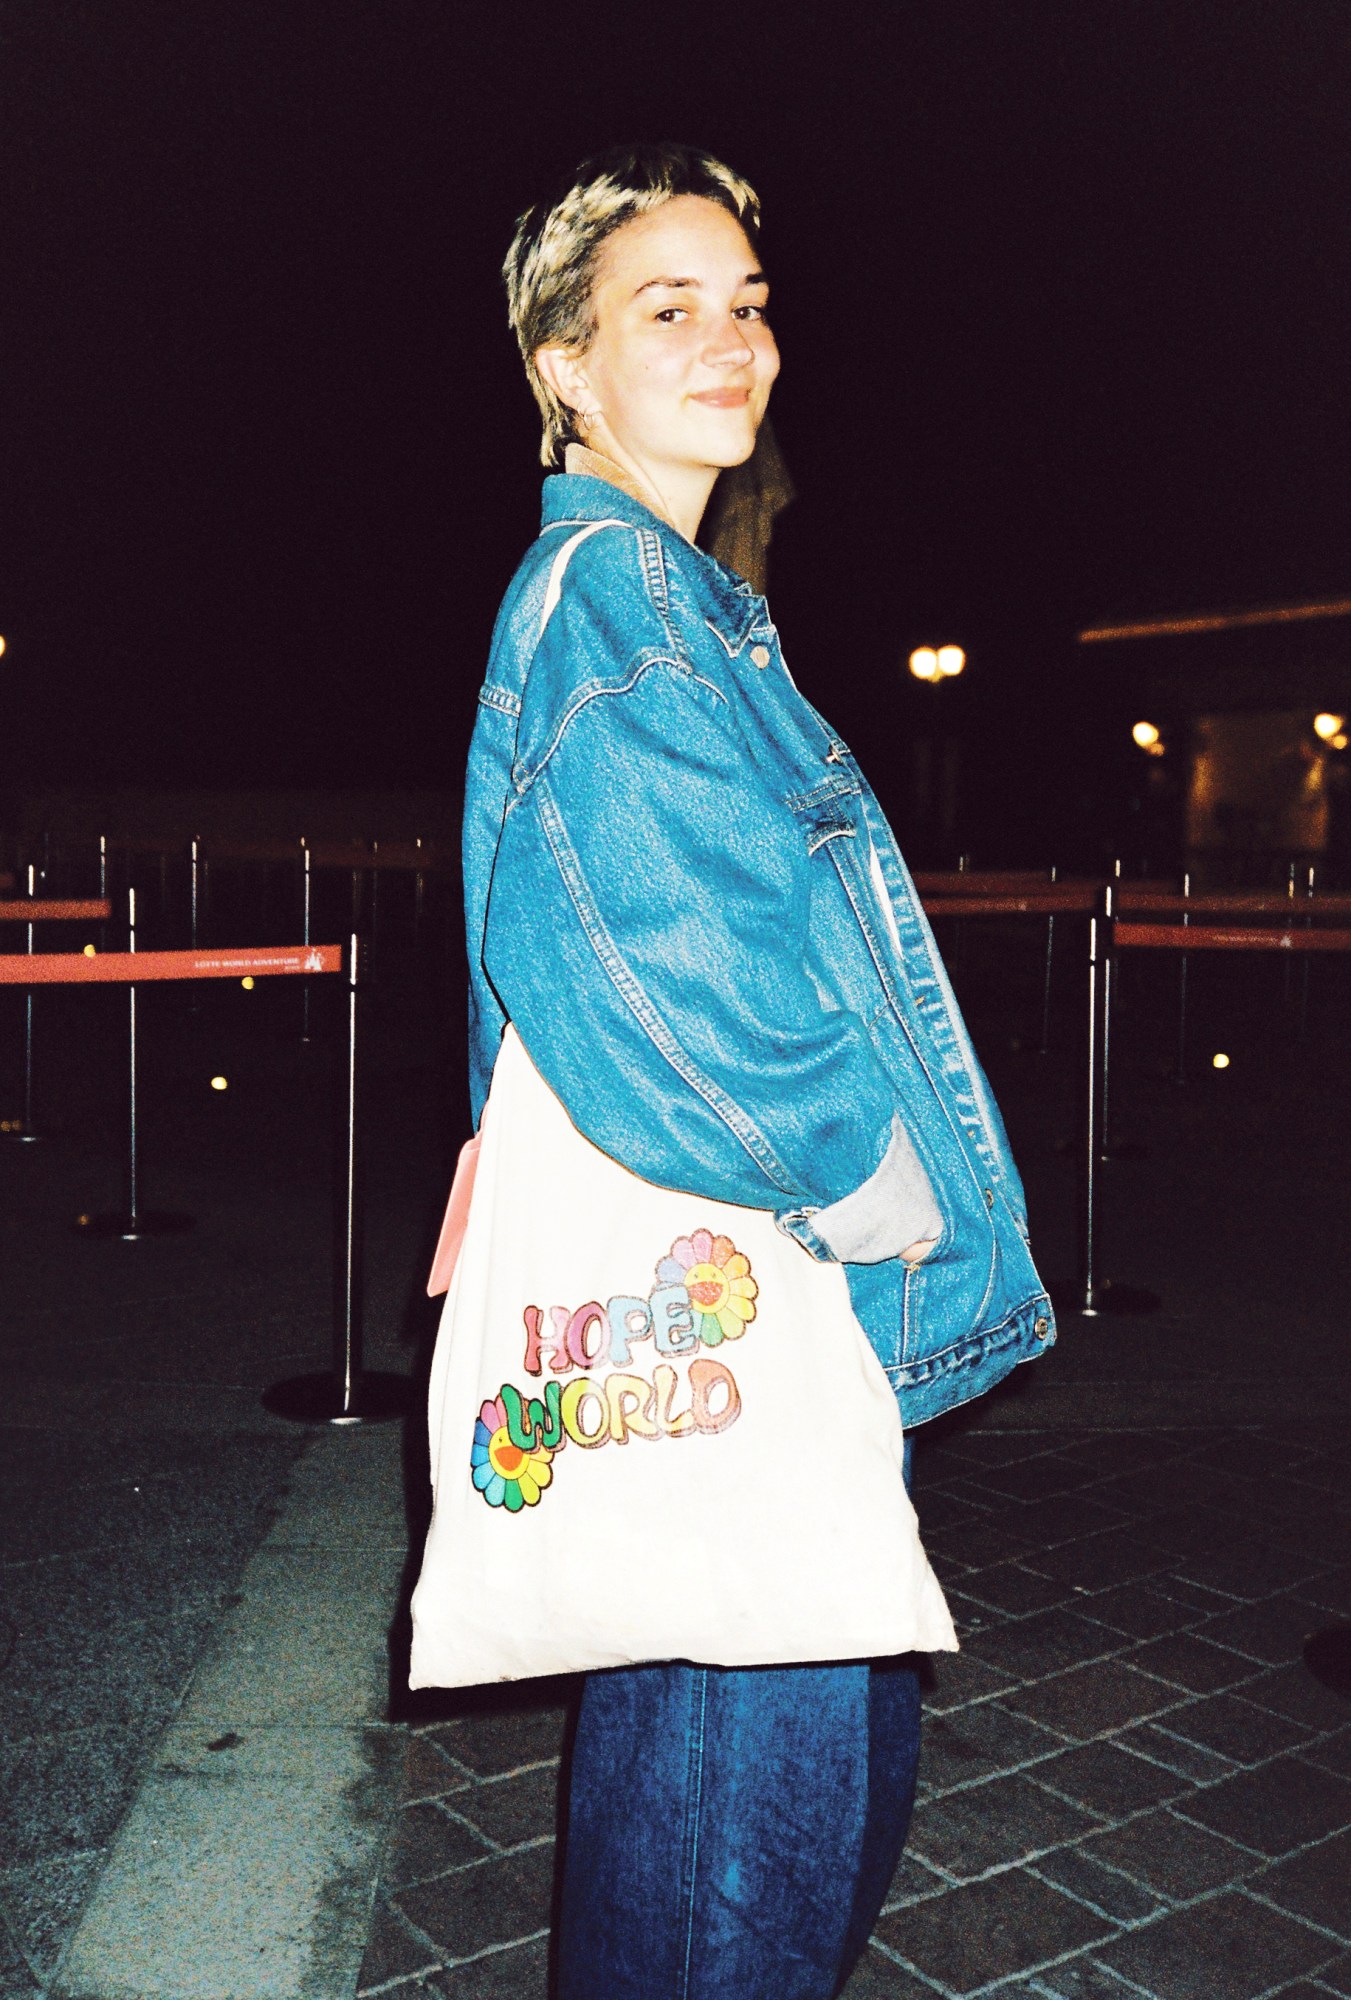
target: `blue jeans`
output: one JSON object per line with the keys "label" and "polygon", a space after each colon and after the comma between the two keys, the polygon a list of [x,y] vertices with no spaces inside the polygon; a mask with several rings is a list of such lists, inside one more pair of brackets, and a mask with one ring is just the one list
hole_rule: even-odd
{"label": "blue jeans", "polygon": [[573,1753],[566,1857],[558,1938],[559,2000],[832,2000],[867,1942],[909,1830],[918,1758],[920,1707],[917,1676],[906,1659],[891,1662],[731,1669],[675,1663],[592,1674],[585,1687]]}

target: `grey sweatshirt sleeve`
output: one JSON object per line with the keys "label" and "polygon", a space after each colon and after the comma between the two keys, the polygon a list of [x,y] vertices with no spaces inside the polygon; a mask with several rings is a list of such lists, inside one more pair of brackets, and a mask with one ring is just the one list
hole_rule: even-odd
{"label": "grey sweatshirt sleeve", "polygon": [[842,1262],[873,1263],[893,1258],[916,1243],[938,1239],[943,1234],[943,1223],[928,1176],[899,1117],[893,1117],[891,1139],[881,1163],[870,1177],[849,1194],[814,1213],[811,1226],[834,1258]]}

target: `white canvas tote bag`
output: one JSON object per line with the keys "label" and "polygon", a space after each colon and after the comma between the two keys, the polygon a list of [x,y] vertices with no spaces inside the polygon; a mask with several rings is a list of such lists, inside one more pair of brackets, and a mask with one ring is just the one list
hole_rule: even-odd
{"label": "white canvas tote bag", "polygon": [[813,1260],[761,1211],[665,1190],[636,1177],[581,1137],[508,1027],[493,1075],[467,1228],[443,1313],[429,1388],[434,1513],[413,1605],[412,1686],[452,1686],[665,1659],[744,1665],[862,1658],[957,1645],[902,1479],[902,1432],[895,1396],[851,1308],[843,1269]]}

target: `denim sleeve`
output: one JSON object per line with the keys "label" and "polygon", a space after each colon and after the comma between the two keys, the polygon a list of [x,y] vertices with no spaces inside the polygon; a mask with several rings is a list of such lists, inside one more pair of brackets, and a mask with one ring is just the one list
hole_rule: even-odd
{"label": "denim sleeve", "polygon": [[810,897],[809,860],[800,830],[764,787],[724,696],[680,670],[656,662],[623,688],[582,701],[510,805],[498,849],[483,941],[485,968],[534,1062],[585,1137],[636,1173],[660,1185],[774,1211],[781,1226],[818,1258],[878,1262],[942,1228],[925,1172],[894,1115],[896,1097],[860,1018],[826,998],[804,963]]}

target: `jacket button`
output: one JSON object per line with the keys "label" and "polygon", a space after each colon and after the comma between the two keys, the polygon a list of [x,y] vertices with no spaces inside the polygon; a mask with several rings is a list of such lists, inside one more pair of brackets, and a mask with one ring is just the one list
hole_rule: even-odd
{"label": "jacket button", "polygon": [[1043,1340],[1048,1337],[1050,1329],[1048,1319],[1040,1316],[1034,1323],[1034,1331],[1038,1338]]}
{"label": "jacket button", "polygon": [[764,669],[769,666],[771,659],[771,652],[765,645],[758,644],[751,649],[750,657],[755,666],[760,669]]}
{"label": "jacket button", "polygon": [[992,1189],[988,1188],[984,1190],[984,1197],[987,1209],[992,1209],[994,1204],[994,1194]]}

